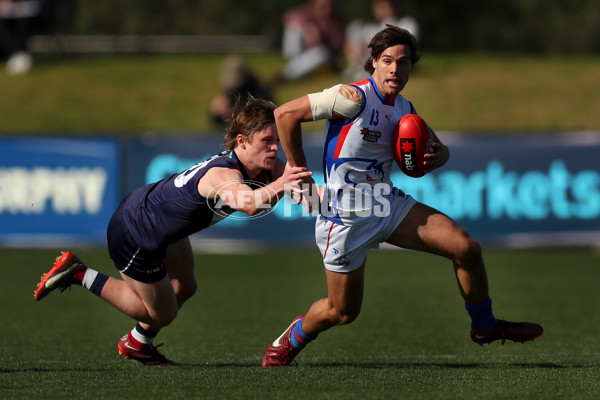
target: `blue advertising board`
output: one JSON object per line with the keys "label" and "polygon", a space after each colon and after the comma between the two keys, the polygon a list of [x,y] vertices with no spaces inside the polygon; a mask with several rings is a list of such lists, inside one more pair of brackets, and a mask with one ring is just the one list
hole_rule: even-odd
{"label": "blue advertising board", "polygon": [[[600,244],[600,162],[597,157],[600,151],[600,134],[595,132],[558,135],[524,135],[488,136],[440,135],[451,150],[451,159],[445,166],[422,178],[411,178],[396,169],[391,178],[395,185],[419,200],[440,210],[455,219],[483,243],[523,247],[531,246],[580,245]],[[146,138],[129,142],[127,151],[128,190],[179,172],[221,150],[221,142],[217,137],[208,139],[192,138],[162,139]],[[258,218],[230,218],[195,236],[200,243],[204,239],[236,239],[262,242],[266,244],[313,244],[314,218],[306,214],[303,208],[283,199],[270,214]],[[304,144],[308,161],[317,182],[323,183],[321,138],[307,135]]]}
{"label": "blue advertising board", "polygon": [[[441,131],[442,140],[451,148],[451,158],[445,166],[421,178],[410,178],[396,168],[391,177],[395,185],[418,200],[440,210],[456,220],[483,243],[519,247],[600,245],[600,132],[551,135],[534,134],[491,136],[447,134]],[[0,138],[0,246],[47,246],[87,244],[104,245],[106,226],[120,199],[135,188],[180,172],[222,150],[221,137],[159,137],[146,136],[119,141],[109,138]],[[272,211],[251,219],[239,212],[207,230],[193,236],[194,243],[211,247],[216,242],[259,243],[265,245],[314,245],[314,217],[285,197]],[[318,184],[323,182],[321,140],[320,135],[306,135],[304,144],[309,165]]]}
{"label": "blue advertising board", "polygon": [[442,211],[452,217],[483,242],[507,245],[514,247],[576,245],[596,245],[600,243],[600,161],[597,155],[600,150],[600,134],[596,132],[559,135],[513,134],[505,136],[448,137],[444,140],[451,150],[451,157],[447,164],[433,173],[419,179],[411,179],[399,173],[393,178],[396,184],[421,201]]}
{"label": "blue advertising board", "polygon": [[11,246],[39,246],[92,244],[105,243],[106,227],[120,197],[119,144],[113,139],[92,139],[26,137],[22,138],[0,138],[0,245]]}

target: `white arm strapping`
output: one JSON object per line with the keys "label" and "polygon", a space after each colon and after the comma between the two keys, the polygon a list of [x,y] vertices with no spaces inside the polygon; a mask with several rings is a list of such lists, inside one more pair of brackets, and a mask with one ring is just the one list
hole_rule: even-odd
{"label": "white arm strapping", "polygon": [[333,111],[347,118],[353,117],[362,107],[362,96],[359,90],[354,87],[347,85],[338,84],[321,92],[308,94],[310,104],[313,115],[313,120],[332,119]]}

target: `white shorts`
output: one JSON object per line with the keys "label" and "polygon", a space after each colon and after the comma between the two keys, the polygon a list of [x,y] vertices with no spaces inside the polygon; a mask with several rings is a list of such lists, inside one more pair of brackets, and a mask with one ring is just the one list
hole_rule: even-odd
{"label": "white shorts", "polygon": [[335,223],[320,215],[316,218],[315,229],[316,242],[322,254],[325,268],[331,271],[346,273],[359,268],[365,260],[369,249],[374,248],[379,248],[379,244],[387,240],[416,203],[415,199],[409,195],[389,196],[390,206],[389,216],[365,218],[355,225],[343,225]]}

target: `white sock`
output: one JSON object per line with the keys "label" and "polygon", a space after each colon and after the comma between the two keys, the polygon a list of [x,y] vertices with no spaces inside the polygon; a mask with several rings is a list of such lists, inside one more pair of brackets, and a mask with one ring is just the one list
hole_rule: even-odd
{"label": "white sock", "polygon": [[131,335],[138,341],[145,344],[152,344],[154,339],[154,337],[149,337],[144,335],[134,328],[131,332]]}
{"label": "white sock", "polygon": [[82,280],[82,286],[87,289],[89,290],[98,274],[98,272],[88,267],[86,271]]}

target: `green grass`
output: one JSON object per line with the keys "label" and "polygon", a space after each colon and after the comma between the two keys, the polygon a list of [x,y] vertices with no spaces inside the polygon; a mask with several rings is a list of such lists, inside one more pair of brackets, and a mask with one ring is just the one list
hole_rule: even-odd
{"label": "green grass", "polygon": [[[153,368],[120,358],[115,347],[119,337],[130,329],[134,322],[80,287],[64,293],[53,293],[39,304],[31,298],[38,279],[55,258],[54,250],[2,250],[3,278],[0,282],[3,344],[0,348],[0,398],[13,399],[36,398],[96,398],[309,399],[414,399],[455,398],[532,399],[599,398],[600,354],[597,335],[599,323],[597,284],[600,280],[600,255],[587,249],[527,250],[491,250],[485,253],[496,316],[516,320],[533,320],[545,325],[545,334],[534,343],[478,346],[468,339],[468,320],[448,261],[427,254],[399,251],[371,252],[366,273],[366,292],[362,314],[353,324],[328,330],[298,356],[297,368],[261,369],[260,361],[267,345],[286,327],[289,321],[326,293],[319,255],[315,249],[240,255],[196,254],[196,272],[200,291],[185,306],[174,323],[160,333],[157,341],[167,344],[160,350],[182,364],[177,367]],[[115,274],[105,250],[75,249],[85,262],[109,274]]]}
{"label": "green grass", "polygon": [[[209,101],[219,88],[219,72],[224,55],[201,54],[176,56],[82,56],[76,57],[38,56],[33,70],[25,76],[9,76],[0,72],[0,133],[69,133],[137,134],[150,131],[160,134],[203,134],[219,132],[220,128],[210,122],[207,113]],[[432,54],[425,51],[404,93],[415,105],[419,112],[435,130],[458,130],[479,133],[494,131],[560,131],[600,129],[600,57],[560,57],[466,54]],[[271,87],[277,104],[307,93],[318,91],[342,81],[340,77],[325,71],[319,71],[311,77],[294,83],[280,83]],[[247,62],[263,82],[274,82],[284,63],[278,53],[245,55]],[[306,131],[319,131],[323,123],[313,123],[306,126]]]}

